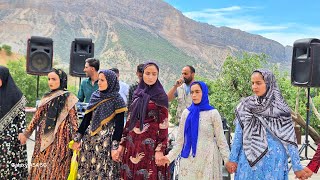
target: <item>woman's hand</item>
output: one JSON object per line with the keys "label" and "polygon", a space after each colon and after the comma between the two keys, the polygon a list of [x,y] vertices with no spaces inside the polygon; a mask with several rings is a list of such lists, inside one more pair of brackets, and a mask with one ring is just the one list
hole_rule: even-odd
{"label": "woman's hand", "polygon": [[156,165],[159,166],[163,166],[171,164],[170,163],[169,158],[168,160],[167,156],[162,156],[160,159],[160,163]]}
{"label": "woman's hand", "polygon": [[27,138],[23,133],[19,133],[18,138],[18,139],[22,145],[25,145],[27,140]]}
{"label": "woman's hand", "polygon": [[119,145],[119,148],[117,150],[119,154],[119,160],[122,161],[122,159],[124,151],[124,147],[121,145]]}
{"label": "woman's hand", "polygon": [[113,161],[120,162],[120,155],[118,150],[111,150],[111,156]]}
{"label": "woman's hand", "polygon": [[306,173],[306,177],[309,178],[313,175],[313,171],[312,171],[307,167],[305,167],[304,170]]}
{"label": "woman's hand", "polygon": [[163,152],[156,151],[155,154],[155,161],[157,165],[159,164],[160,166],[161,162],[161,158],[163,157]]}
{"label": "woman's hand", "polygon": [[293,173],[297,176],[294,178],[298,178],[299,180],[303,180],[308,179],[307,174],[304,170],[299,170],[301,171],[296,171]]}
{"label": "woman's hand", "polygon": [[74,142],[72,146],[72,149],[78,151],[80,151],[81,143],[77,142]]}
{"label": "woman's hand", "polygon": [[230,162],[230,161],[226,163],[225,166],[228,172],[231,174],[235,173],[237,169],[237,163],[233,162]]}

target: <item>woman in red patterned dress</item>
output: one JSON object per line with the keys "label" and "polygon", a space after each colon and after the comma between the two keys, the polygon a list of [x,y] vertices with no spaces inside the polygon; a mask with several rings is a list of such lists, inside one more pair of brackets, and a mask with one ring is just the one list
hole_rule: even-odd
{"label": "woman in red patterned dress", "polygon": [[132,179],[136,180],[145,179],[155,180],[160,179],[168,179],[168,172],[166,167],[157,167],[156,164],[164,154],[167,145],[168,127],[168,98],[161,84],[158,79],[159,69],[155,63],[150,62],[145,64],[143,70],[143,79],[134,93],[133,102],[130,107],[129,116],[123,134],[119,149],[118,150],[120,154],[124,153],[122,157],[121,178],[125,180]]}

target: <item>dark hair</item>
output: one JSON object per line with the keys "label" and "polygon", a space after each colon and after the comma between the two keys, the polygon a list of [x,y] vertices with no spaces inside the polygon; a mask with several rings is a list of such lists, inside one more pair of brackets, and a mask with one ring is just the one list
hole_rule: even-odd
{"label": "dark hair", "polygon": [[89,64],[89,66],[94,67],[96,71],[99,71],[100,65],[100,61],[98,59],[92,58],[88,58],[88,60],[87,58],[85,62]]}
{"label": "dark hair", "polygon": [[191,73],[195,73],[195,68],[194,67],[190,65],[186,65],[185,67],[189,67],[191,71]]}
{"label": "dark hair", "polygon": [[59,89],[64,90],[68,89],[67,88],[67,82],[68,82],[67,78],[67,74],[61,69],[52,68],[50,72],[50,73],[53,72],[58,75],[58,76],[60,80],[60,85]]}
{"label": "dark hair", "polygon": [[143,73],[143,70],[144,64],[139,64],[137,67],[137,72],[139,73]]}
{"label": "dark hair", "polygon": [[110,68],[112,69],[108,69],[116,73],[117,74],[119,74],[119,70],[116,68]]}

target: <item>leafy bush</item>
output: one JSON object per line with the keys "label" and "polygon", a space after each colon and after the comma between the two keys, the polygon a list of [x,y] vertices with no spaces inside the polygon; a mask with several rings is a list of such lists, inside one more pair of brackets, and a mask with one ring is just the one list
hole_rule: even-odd
{"label": "leafy bush", "polygon": [[3,46],[2,44],[2,48],[6,51],[6,53],[9,57],[12,53],[12,49],[11,46],[5,44]]}

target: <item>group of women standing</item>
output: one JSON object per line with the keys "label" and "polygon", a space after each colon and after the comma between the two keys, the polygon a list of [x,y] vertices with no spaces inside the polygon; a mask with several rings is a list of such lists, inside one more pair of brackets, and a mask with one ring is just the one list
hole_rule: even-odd
{"label": "group of women standing", "polygon": [[[44,95],[30,124],[25,129],[25,113],[24,108],[26,100],[19,89],[15,84],[7,68],[0,66],[0,160],[1,166],[0,173],[0,179],[63,179],[67,179],[70,167],[72,152],[67,146],[70,141],[75,140],[71,149],[80,150],[78,174],[78,179],[122,179],[126,180],[151,179],[170,179],[167,165],[181,155],[179,179],[222,179],[222,160],[230,173],[235,173],[235,179],[288,179],[288,155],[290,156],[296,177],[300,179],[306,179],[312,175],[312,171],[316,172],[319,167],[319,158],[314,158],[308,167],[303,168],[300,163],[295,135],[289,108],[281,95],[274,76],[270,71],[260,70],[254,71],[251,77],[253,95],[243,99],[237,107],[235,123],[236,127],[234,141],[230,152],[223,130],[221,118],[217,109],[209,104],[208,87],[204,82],[196,81],[191,84],[192,103],[183,113],[180,121],[177,142],[172,150],[166,155],[168,131],[168,98],[158,78],[159,74],[159,67],[153,62],[144,64],[143,77],[134,94],[133,102],[129,108],[128,120],[124,126],[124,115],[127,108],[119,93],[119,84],[116,74],[109,70],[103,70],[99,72],[98,90],[93,93],[83,119],[79,127],[76,109],[77,98],[67,90],[67,74],[59,69],[54,69],[48,75],[48,84],[51,91]],[[18,165],[27,163],[25,142],[35,129],[36,131],[36,141],[29,175],[26,167]]]}
{"label": "group of women standing", "polygon": [[[99,74],[98,89],[92,95],[83,120],[78,129],[76,107],[77,98],[67,90],[67,74],[60,69],[53,69],[48,75],[48,85],[51,91],[44,95],[30,124],[25,129],[25,113],[24,109],[26,100],[14,83],[7,68],[0,66],[1,114],[1,154],[1,179],[67,179],[70,168],[72,150],[68,148],[68,143],[74,139],[72,148],[80,151],[78,174],[78,179],[168,179],[169,175],[165,167],[156,166],[156,162],[163,156],[167,146],[168,124],[168,98],[161,84],[158,79],[159,69],[155,63],[146,63],[144,67],[143,81],[141,81],[134,95],[134,100],[130,108],[130,118],[124,129],[124,112],[128,110],[119,93],[119,82],[115,73],[109,70],[101,70]],[[27,174],[28,169],[25,142],[36,129],[36,139],[30,170]],[[8,156],[8,149],[12,155]]]}

